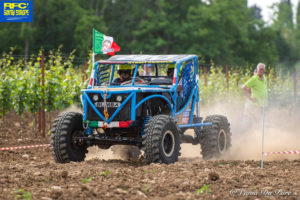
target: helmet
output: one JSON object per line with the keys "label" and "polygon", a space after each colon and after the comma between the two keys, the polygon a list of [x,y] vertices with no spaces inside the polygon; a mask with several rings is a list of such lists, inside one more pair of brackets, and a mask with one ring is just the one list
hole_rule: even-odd
{"label": "helmet", "polygon": [[[169,64],[167,70],[167,74],[172,73],[170,72],[174,72],[175,64],[176,63],[172,64]],[[181,76],[182,68],[182,66],[179,72],[179,76]]]}
{"label": "helmet", "polygon": [[175,68],[175,64],[169,64],[168,67],[168,69],[174,69]]}
{"label": "helmet", "polygon": [[133,67],[129,64],[122,64],[124,65],[119,65],[118,70],[131,70],[132,68]]}
{"label": "helmet", "polygon": [[[171,75],[174,76],[172,75],[174,73],[175,64],[169,64],[167,68],[167,75],[169,76]],[[171,73],[172,73],[172,74],[171,74]]]}
{"label": "helmet", "polygon": [[127,74],[131,74],[131,70],[132,66],[128,64],[124,64],[126,65],[119,65],[118,68],[118,74],[121,75],[123,73]]}

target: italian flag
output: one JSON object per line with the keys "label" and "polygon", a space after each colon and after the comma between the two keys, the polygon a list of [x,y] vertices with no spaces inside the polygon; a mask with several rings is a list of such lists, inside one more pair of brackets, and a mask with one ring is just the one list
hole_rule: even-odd
{"label": "italian flag", "polygon": [[97,54],[101,54],[114,55],[116,51],[117,52],[120,51],[120,47],[113,41],[113,37],[107,36],[101,33],[94,29],[93,30],[93,52]]}

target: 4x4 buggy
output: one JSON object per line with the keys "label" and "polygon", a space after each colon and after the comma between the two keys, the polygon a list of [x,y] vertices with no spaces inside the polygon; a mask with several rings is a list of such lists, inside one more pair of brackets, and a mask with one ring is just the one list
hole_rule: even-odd
{"label": "4x4 buggy", "polygon": [[[222,156],[231,146],[231,137],[230,128],[227,118],[221,115],[208,116],[204,121],[199,115],[199,89],[198,60],[196,55],[118,55],[105,60],[97,61],[93,67],[88,88],[83,90],[81,98],[83,107],[83,113],[67,112],[61,113],[55,121],[52,131],[51,145],[53,155],[57,163],[64,163],[72,161],[83,161],[89,146],[96,145],[103,149],[107,149],[116,144],[135,145],[144,152],[144,158],[147,163],[172,163],[177,161],[180,154],[180,144],[184,142],[201,145],[203,159],[209,159]],[[130,66],[131,79],[118,85],[113,82],[118,76],[118,70],[124,66]],[[175,65],[173,77],[167,77],[167,71],[170,65]],[[186,129],[194,129],[194,136],[184,134]],[[178,92],[179,85],[182,85],[182,90]],[[145,70],[148,66],[152,70]]]}

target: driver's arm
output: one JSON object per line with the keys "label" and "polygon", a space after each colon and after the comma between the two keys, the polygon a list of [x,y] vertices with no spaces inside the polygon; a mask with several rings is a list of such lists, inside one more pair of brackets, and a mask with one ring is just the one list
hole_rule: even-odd
{"label": "driver's arm", "polygon": [[120,78],[115,78],[112,82],[113,85],[120,85]]}

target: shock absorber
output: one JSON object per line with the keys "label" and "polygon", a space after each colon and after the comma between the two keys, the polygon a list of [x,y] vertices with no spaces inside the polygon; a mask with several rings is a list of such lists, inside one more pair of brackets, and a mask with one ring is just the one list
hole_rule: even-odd
{"label": "shock absorber", "polygon": [[87,127],[85,133],[86,131],[86,135],[92,135],[93,133],[93,128],[91,127]]}

